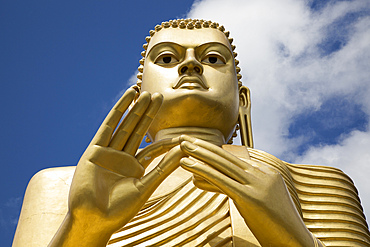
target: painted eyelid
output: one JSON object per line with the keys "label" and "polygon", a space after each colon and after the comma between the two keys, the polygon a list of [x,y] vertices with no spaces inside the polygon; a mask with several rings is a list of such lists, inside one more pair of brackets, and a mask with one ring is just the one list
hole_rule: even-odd
{"label": "painted eyelid", "polygon": [[203,57],[201,61],[203,61],[209,57],[214,56],[215,56],[221,59],[223,63],[226,63],[226,58],[224,56],[217,52],[209,52],[204,56]]}
{"label": "painted eyelid", "polygon": [[171,52],[167,51],[165,52],[160,53],[157,57],[156,55],[156,58],[154,60],[155,63],[157,63],[159,59],[165,56],[170,56],[177,60],[178,62],[179,60],[175,54]]}

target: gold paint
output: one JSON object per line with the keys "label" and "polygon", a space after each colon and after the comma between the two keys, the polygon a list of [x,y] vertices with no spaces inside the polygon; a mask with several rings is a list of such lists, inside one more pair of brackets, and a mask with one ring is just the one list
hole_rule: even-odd
{"label": "gold paint", "polygon": [[[24,200],[13,246],[106,246],[245,246],[370,246],[369,232],[356,189],[348,176],[338,169],[322,166],[288,164],[269,154],[252,148],[253,144],[250,114],[250,90],[240,83],[240,69],[227,32],[219,24],[208,21],[187,19],[169,21],[156,26],[147,38],[139,68],[138,83],[127,91],[112,109],[82,156],[77,166],[47,169],[36,174],[29,183]],[[139,152],[137,148],[147,132],[153,143]],[[236,135],[239,129],[243,146],[228,145]]]}

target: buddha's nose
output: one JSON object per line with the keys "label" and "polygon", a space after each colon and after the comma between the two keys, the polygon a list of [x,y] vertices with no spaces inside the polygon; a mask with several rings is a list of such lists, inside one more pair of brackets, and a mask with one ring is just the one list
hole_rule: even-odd
{"label": "buddha's nose", "polygon": [[178,72],[181,75],[186,73],[190,74],[194,73],[194,72],[199,74],[200,76],[203,72],[203,67],[201,63],[196,59],[194,49],[188,49],[186,52],[186,56],[184,60],[179,67]]}

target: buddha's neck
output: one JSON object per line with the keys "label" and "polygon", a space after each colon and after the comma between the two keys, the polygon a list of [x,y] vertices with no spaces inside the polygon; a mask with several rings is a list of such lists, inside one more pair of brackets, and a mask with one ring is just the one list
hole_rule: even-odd
{"label": "buddha's neck", "polygon": [[183,134],[191,136],[199,139],[204,140],[219,146],[225,144],[225,139],[223,135],[220,130],[208,128],[194,127],[177,127],[175,128],[170,128],[161,130],[157,133],[155,137],[155,141],[157,141],[168,138],[174,138],[179,136]]}

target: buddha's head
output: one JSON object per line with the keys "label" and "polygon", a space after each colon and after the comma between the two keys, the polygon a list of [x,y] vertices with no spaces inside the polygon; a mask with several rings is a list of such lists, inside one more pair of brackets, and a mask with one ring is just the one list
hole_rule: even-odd
{"label": "buddha's head", "polygon": [[154,138],[158,131],[165,129],[177,127],[195,127],[215,129],[221,132],[227,142],[231,138],[238,122],[239,106],[246,96],[241,95],[241,86],[238,62],[235,58],[236,54],[229,33],[224,31],[224,28],[216,23],[205,21],[186,19],[188,20],[177,20],[166,22],[156,26],[154,30],[150,31],[150,36],[146,38],[147,44],[144,44],[143,58],[140,63],[138,78],[138,85],[142,91],[147,91],[151,93],[160,92],[164,97],[164,101],[148,132],[149,138]]}

